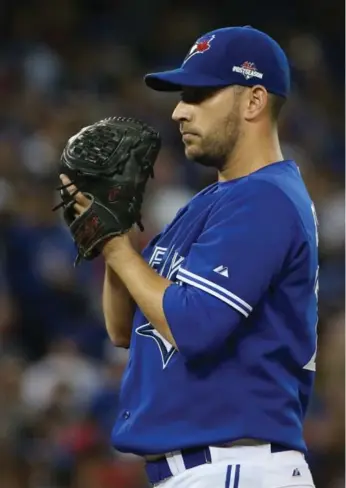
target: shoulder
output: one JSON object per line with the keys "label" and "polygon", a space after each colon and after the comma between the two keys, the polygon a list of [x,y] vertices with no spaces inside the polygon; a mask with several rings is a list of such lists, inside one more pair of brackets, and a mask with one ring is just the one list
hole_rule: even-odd
{"label": "shoulder", "polygon": [[189,205],[193,203],[197,200],[201,199],[205,196],[212,194],[214,194],[217,189],[218,185],[218,183],[216,182],[205,187],[194,195],[190,200],[189,203]]}
{"label": "shoulder", "polygon": [[250,212],[256,214],[265,212],[272,218],[276,215],[282,216],[284,214],[292,218],[296,218],[297,214],[294,203],[287,191],[277,181],[263,177],[251,175],[238,181],[234,184],[223,190],[221,197],[216,203],[214,210],[216,211],[221,208],[227,208],[230,213],[239,211],[245,208]]}

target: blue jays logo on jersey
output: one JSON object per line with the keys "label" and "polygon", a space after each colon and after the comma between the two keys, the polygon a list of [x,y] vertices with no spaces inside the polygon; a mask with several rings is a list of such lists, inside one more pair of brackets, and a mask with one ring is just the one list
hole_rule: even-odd
{"label": "blue jays logo on jersey", "polygon": [[171,358],[177,350],[149,323],[147,323],[136,328],[136,334],[153,339],[156,343],[159,349],[161,356],[163,367],[165,369]]}
{"label": "blue jays logo on jersey", "polygon": [[[158,246],[155,246],[149,262],[150,266],[154,268],[161,275],[174,282],[176,281],[176,276],[181,265],[184,260],[184,257],[180,256],[178,252],[174,251],[174,247],[170,249]],[[152,325],[150,322],[148,322],[136,328],[136,333],[141,336],[149,338],[155,341],[160,353],[162,361],[163,369],[165,369],[176,350]]]}

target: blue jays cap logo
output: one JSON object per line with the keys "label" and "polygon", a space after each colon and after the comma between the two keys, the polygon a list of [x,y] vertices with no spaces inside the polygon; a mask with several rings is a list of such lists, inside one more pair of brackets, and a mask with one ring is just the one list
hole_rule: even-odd
{"label": "blue jays cap logo", "polygon": [[205,52],[210,49],[212,40],[215,38],[215,35],[209,35],[211,34],[204,36],[197,40],[190,50],[183,62],[183,65],[190,59],[195,55],[199,54],[203,54]]}

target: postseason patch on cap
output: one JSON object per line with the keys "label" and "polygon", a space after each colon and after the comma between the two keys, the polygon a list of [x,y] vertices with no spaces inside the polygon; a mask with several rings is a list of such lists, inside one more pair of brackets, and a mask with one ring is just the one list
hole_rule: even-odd
{"label": "postseason patch on cap", "polygon": [[251,78],[255,78],[262,79],[263,77],[263,73],[259,72],[256,67],[254,63],[246,61],[240,66],[233,66],[233,67],[232,71],[243,75],[245,78],[247,80]]}

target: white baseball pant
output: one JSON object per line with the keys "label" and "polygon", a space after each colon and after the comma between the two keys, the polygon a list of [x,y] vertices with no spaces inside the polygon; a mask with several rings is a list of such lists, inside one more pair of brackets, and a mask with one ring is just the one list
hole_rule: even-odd
{"label": "white baseball pant", "polygon": [[314,484],[310,470],[303,454],[296,451],[271,452],[270,444],[249,446],[235,446],[224,448],[210,447],[211,457],[211,463],[204,464],[190,469],[185,468],[182,456],[178,451],[167,458],[173,476],[155,485],[160,488],[314,488]]}

